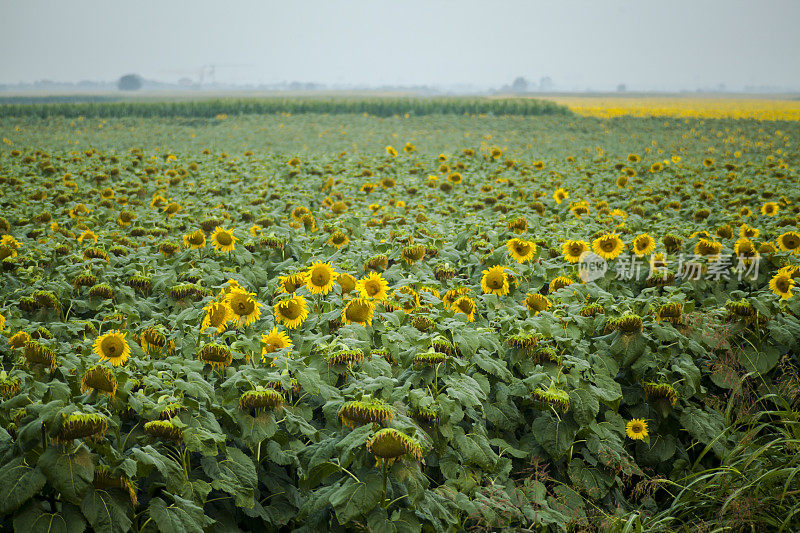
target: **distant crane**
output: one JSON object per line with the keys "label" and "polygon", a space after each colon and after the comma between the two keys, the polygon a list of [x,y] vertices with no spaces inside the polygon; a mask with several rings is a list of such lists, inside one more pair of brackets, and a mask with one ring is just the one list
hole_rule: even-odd
{"label": "distant crane", "polygon": [[203,86],[208,79],[208,83],[212,85],[216,83],[215,75],[218,68],[250,68],[254,66],[251,64],[238,64],[226,63],[224,64],[206,64],[201,67],[192,69],[168,70],[162,72],[174,74],[181,74],[191,76],[196,78],[196,84],[199,86]]}

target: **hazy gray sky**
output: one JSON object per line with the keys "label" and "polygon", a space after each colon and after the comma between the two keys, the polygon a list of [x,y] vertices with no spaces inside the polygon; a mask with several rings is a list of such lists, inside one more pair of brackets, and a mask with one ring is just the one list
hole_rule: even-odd
{"label": "hazy gray sky", "polygon": [[265,1],[205,0],[183,1],[49,0],[0,0],[0,83],[28,82],[42,79],[115,81],[123,73],[135,72],[152,79],[175,81],[181,77],[193,77],[203,65],[241,65],[216,68],[217,82],[268,83],[283,81],[313,81],[331,84],[410,84],[497,86],[521,75],[534,80],[546,75],[562,88],[611,87],[623,81],[631,88],[691,88],[725,83],[729,86],[764,85],[800,88],[800,1],[794,0],[619,0],[483,1],[405,0],[399,1],[363,0]]}

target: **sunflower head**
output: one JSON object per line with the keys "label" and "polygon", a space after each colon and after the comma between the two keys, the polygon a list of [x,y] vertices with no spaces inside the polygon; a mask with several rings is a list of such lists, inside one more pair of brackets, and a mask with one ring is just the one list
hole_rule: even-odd
{"label": "sunflower head", "polygon": [[375,306],[371,300],[364,298],[354,298],[349,301],[342,312],[341,319],[345,325],[356,323],[364,326],[371,325]]}
{"label": "sunflower head", "polygon": [[582,255],[590,250],[589,242],[578,240],[568,240],[563,243],[562,249],[565,259],[570,263],[577,263],[580,259]]}
{"label": "sunflower head", "polygon": [[370,399],[355,401],[351,401],[344,403],[338,412],[338,419],[346,426],[355,429],[355,427],[367,424],[384,424],[393,418],[393,413],[390,407],[382,401],[370,398]]}
{"label": "sunflower head", "polygon": [[667,383],[645,382],[644,385],[644,391],[646,396],[649,401],[660,402],[665,402],[672,406],[677,402],[677,394],[673,386]]}
{"label": "sunflower head", "polygon": [[417,369],[433,366],[448,362],[449,357],[446,353],[440,352],[426,352],[422,353],[419,353],[413,357],[413,366]]}
{"label": "sunflower head", "polygon": [[117,381],[112,371],[107,366],[101,365],[94,365],[87,370],[82,377],[80,385],[82,393],[93,391],[101,394],[105,394],[114,398],[117,388]]}
{"label": "sunflower head", "polygon": [[523,303],[528,310],[537,314],[542,311],[547,311],[552,305],[549,299],[545,296],[539,293],[528,293],[523,301]]}
{"label": "sunflower head", "polygon": [[98,355],[102,361],[108,361],[114,366],[122,365],[128,358],[130,354],[130,348],[125,337],[128,333],[123,333],[118,330],[112,330],[97,338],[93,346],[94,353]]}
{"label": "sunflower head", "polygon": [[205,235],[202,230],[199,229],[183,236],[183,242],[185,247],[191,249],[199,249],[205,247],[206,243],[206,239]]}
{"label": "sunflower head", "polygon": [[395,429],[391,428],[383,428],[377,432],[367,443],[367,449],[376,459],[376,465],[380,465],[385,464],[390,465],[397,459],[401,457],[406,457],[416,461],[422,461],[422,447],[418,441]]}
{"label": "sunflower head", "polygon": [[284,403],[284,399],[282,394],[271,388],[263,390],[251,390],[247,391],[240,396],[239,403],[239,410],[246,411],[260,409],[264,409],[277,410],[282,408]]}
{"label": "sunflower head", "polygon": [[294,329],[302,325],[309,313],[306,301],[303,296],[297,294],[293,294],[289,297],[278,300],[274,305],[274,313],[276,322],[281,322],[289,329]]}
{"label": "sunflower head", "polygon": [[626,433],[629,438],[633,440],[645,440],[648,436],[648,429],[647,422],[643,419],[631,419],[626,425]]}
{"label": "sunflower head", "polygon": [[372,272],[367,276],[359,280],[356,285],[356,288],[361,298],[380,300],[385,300],[388,296],[388,283],[378,272]]}
{"label": "sunflower head", "polygon": [[680,323],[682,315],[682,305],[678,302],[671,302],[660,306],[656,315],[656,320],[669,322],[673,324],[677,324]]}
{"label": "sunflower head", "polygon": [[621,254],[624,248],[623,242],[617,234],[606,234],[599,237],[593,241],[592,245],[594,252],[604,259],[609,260],[616,258]]}
{"label": "sunflower head", "polygon": [[211,241],[215,248],[219,252],[230,252],[234,250],[236,240],[238,240],[231,230],[228,230],[221,226],[217,226],[211,236]]}
{"label": "sunflower head", "polygon": [[337,283],[340,285],[342,294],[348,294],[354,290],[355,290],[357,282],[356,278],[351,275],[347,273],[340,273],[337,277]]}
{"label": "sunflower head", "polygon": [[565,287],[571,285],[575,281],[568,277],[564,276],[558,276],[551,281],[548,286],[548,294],[552,294]]}
{"label": "sunflower head", "polygon": [[536,406],[540,409],[546,409],[553,408],[561,412],[569,411],[570,403],[569,393],[552,385],[547,389],[537,389],[532,392],[532,398]]}
{"label": "sunflower head", "polygon": [[325,358],[326,363],[333,365],[341,365],[349,367],[364,360],[365,356],[363,351],[355,349],[342,349],[327,355]]}
{"label": "sunflower head", "polygon": [[769,285],[770,290],[776,295],[781,297],[781,300],[791,298],[793,295],[792,289],[795,285],[795,280],[789,273],[778,273],[770,280]]}
{"label": "sunflower head", "polygon": [[503,264],[497,266],[491,267],[487,270],[482,271],[483,275],[481,282],[482,291],[486,294],[494,294],[500,296],[508,294],[510,285],[508,276],[506,273],[506,268]]}
{"label": "sunflower head", "polygon": [[641,256],[649,254],[655,249],[655,241],[650,235],[645,233],[640,235],[635,238],[632,244],[633,251],[636,256]]}
{"label": "sunflower head", "polygon": [[456,273],[455,271],[449,263],[443,263],[437,265],[434,269],[434,274],[437,280],[441,281],[445,281],[454,277]]}
{"label": "sunflower head", "polygon": [[145,423],[144,428],[144,433],[154,438],[169,441],[178,441],[182,439],[182,429],[175,424],[170,420],[156,420]]}
{"label": "sunflower head", "polygon": [[108,419],[103,415],[94,413],[90,414],[76,412],[69,415],[63,415],[62,424],[56,436],[56,441],[67,444],[72,443],[73,440],[78,439],[92,438],[94,440],[101,440],[105,435],[108,425]]}
{"label": "sunflower head", "polygon": [[800,233],[793,231],[789,231],[778,236],[777,240],[778,248],[782,251],[789,252],[793,254],[800,254]]}
{"label": "sunflower head", "polygon": [[682,247],[683,241],[681,238],[673,234],[667,234],[662,237],[662,241],[668,253],[676,253],[680,251]]}
{"label": "sunflower head", "polygon": [[230,290],[225,299],[225,301],[231,312],[232,320],[240,327],[252,324],[260,318],[261,312],[260,305],[255,299],[255,294],[237,287]]}
{"label": "sunflower head", "polygon": [[331,264],[317,261],[311,265],[306,272],[306,286],[312,294],[320,294],[324,295],[329,293],[332,289],[337,276],[337,274],[330,265]]}
{"label": "sunflower head", "polygon": [[420,263],[424,259],[426,255],[427,249],[424,245],[411,245],[405,247],[401,252],[401,258],[407,263],[411,264],[416,263]]}
{"label": "sunflower head", "polygon": [[202,345],[198,355],[198,359],[205,364],[209,365],[213,368],[225,369],[232,363],[232,354],[229,348],[224,345],[213,343]]}
{"label": "sunflower head", "polygon": [[262,362],[267,362],[267,355],[271,354],[290,347],[292,343],[286,332],[280,331],[275,326],[269,334],[262,335],[261,339],[262,347]]}
{"label": "sunflower head", "polygon": [[530,261],[535,255],[537,251],[537,247],[534,242],[516,238],[514,238],[508,241],[507,246],[509,253],[513,259],[519,263]]}
{"label": "sunflower head", "polygon": [[451,308],[455,314],[464,313],[467,317],[467,321],[470,322],[474,321],[474,315],[476,307],[476,304],[474,300],[468,296],[464,295],[456,298],[452,303]]}

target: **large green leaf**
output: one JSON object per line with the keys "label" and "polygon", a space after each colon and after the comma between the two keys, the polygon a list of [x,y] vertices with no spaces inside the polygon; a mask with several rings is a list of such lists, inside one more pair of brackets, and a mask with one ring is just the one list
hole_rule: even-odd
{"label": "large green leaf", "polygon": [[333,507],[340,524],[345,525],[358,518],[369,513],[374,507],[380,503],[382,495],[382,476],[376,473],[368,473],[358,480],[348,477],[338,489],[330,495],[330,503]]}
{"label": "large green leaf", "polygon": [[221,490],[233,496],[236,505],[242,507],[253,507],[255,494],[258,482],[255,466],[251,458],[237,448],[228,447],[225,458],[219,461],[213,457],[204,457],[202,461],[204,470],[211,480],[211,485],[214,489]]}
{"label": "large green leaf", "polygon": [[92,486],[86,493],[81,503],[81,510],[89,523],[95,531],[101,532],[118,533],[123,533],[128,531],[131,525],[131,521],[129,517],[126,509],[116,497],[107,491],[93,488]]}
{"label": "large green leaf", "polygon": [[[40,503],[36,501],[31,501],[22,508],[14,517],[13,524],[15,533],[83,533],[86,528],[86,521],[77,507],[68,503],[63,504],[59,512],[53,512],[45,511]],[[95,530],[99,532],[105,530]]]}
{"label": "large green leaf", "polygon": [[203,533],[203,529],[215,523],[213,519],[205,515],[202,508],[189,501],[173,495],[174,502],[169,506],[160,498],[154,498],[150,503],[148,511],[153,522],[161,533]]}
{"label": "large green leaf", "polygon": [[17,509],[24,503],[42,489],[46,482],[46,477],[38,467],[32,467],[26,464],[23,458],[15,458],[0,469],[0,515],[5,515]]}
{"label": "large green leaf", "polygon": [[68,451],[59,446],[51,446],[39,457],[38,464],[52,486],[61,493],[62,497],[75,504],[80,504],[84,493],[92,483],[94,476],[94,466],[90,452],[84,445],[73,451]]}

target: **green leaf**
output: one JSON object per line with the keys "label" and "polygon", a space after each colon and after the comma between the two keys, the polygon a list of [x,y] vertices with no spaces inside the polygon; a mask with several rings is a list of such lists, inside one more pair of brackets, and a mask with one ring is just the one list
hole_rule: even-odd
{"label": "green leaf", "polygon": [[90,452],[85,446],[81,446],[74,452],[62,452],[63,447],[51,446],[39,457],[38,464],[52,486],[61,493],[62,497],[75,504],[80,504],[83,495],[94,479],[94,466]]}
{"label": "green leaf", "polygon": [[190,501],[173,495],[174,504],[167,506],[162,498],[154,498],[151,502],[148,511],[152,520],[162,533],[203,533],[205,527],[212,525],[215,521],[204,514],[203,509]]}
{"label": "green leaf", "polygon": [[330,503],[335,511],[340,524],[345,525],[359,517],[367,514],[377,505],[381,502],[382,494],[382,476],[376,473],[369,473],[360,478],[359,482],[349,476],[339,489],[330,495]]}
{"label": "green leaf", "polygon": [[539,443],[550,455],[552,459],[558,459],[564,455],[571,447],[578,428],[571,424],[566,420],[557,420],[551,413],[547,413],[535,420],[532,426],[534,435]]}
{"label": "green leaf", "polygon": [[694,406],[689,406],[681,413],[680,420],[683,426],[689,434],[703,444],[710,445],[715,454],[722,459],[724,452],[724,434],[725,426],[723,418],[721,414],[708,408],[702,410]]}
{"label": "green leaf", "polygon": [[132,522],[128,516],[125,507],[113,496],[109,492],[91,487],[86,493],[81,503],[81,510],[84,516],[95,531],[122,533],[129,531]]}
{"label": "green leaf", "polygon": [[599,411],[599,402],[596,396],[589,390],[585,388],[578,388],[570,391],[570,401],[573,414],[576,422],[584,427],[594,421]]}
{"label": "green leaf", "polygon": [[237,506],[251,508],[254,504],[255,493],[258,483],[257,473],[252,460],[243,452],[237,448],[228,447],[225,459],[218,462],[214,457],[204,457],[202,461],[203,468],[207,475],[211,477],[211,485],[214,489],[221,490],[232,495]]}
{"label": "green leaf", "polygon": [[34,468],[24,463],[24,458],[14,458],[0,469],[0,515],[5,515],[14,511],[43,488],[46,482],[46,477],[38,467]]}
{"label": "green leaf", "polygon": [[43,510],[40,502],[32,501],[27,504],[14,517],[13,524],[15,532],[34,533],[82,533],[86,528],[86,522],[77,507],[68,503],[62,505],[60,512],[48,512]]}
{"label": "green leaf", "polygon": [[614,479],[608,474],[596,468],[588,467],[583,460],[575,458],[570,461],[568,471],[570,479],[576,488],[582,489],[589,497],[596,500],[602,498],[607,494],[609,489],[614,484]]}

